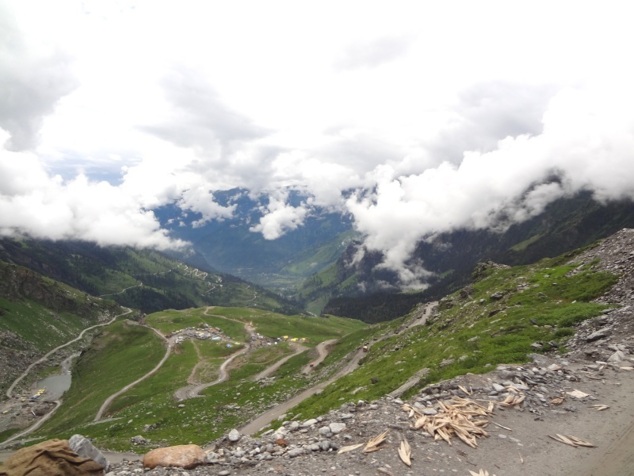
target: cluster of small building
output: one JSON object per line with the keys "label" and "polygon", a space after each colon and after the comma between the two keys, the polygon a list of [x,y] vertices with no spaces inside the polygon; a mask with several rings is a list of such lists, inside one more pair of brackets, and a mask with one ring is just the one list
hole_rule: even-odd
{"label": "cluster of small building", "polygon": [[[198,328],[190,327],[174,331],[166,337],[170,338],[174,338],[174,342],[177,344],[189,339],[193,339],[217,341],[230,341],[230,339],[218,328],[210,326],[203,322]],[[233,344],[229,343],[230,347]]]}

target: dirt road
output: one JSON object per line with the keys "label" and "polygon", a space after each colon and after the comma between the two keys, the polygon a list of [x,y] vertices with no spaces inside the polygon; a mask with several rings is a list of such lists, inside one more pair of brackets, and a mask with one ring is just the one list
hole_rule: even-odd
{"label": "dirt road", "polygon": [[320,343],[316,346],[316,350],[318,354],[318,357],[307,365],[302,369],[302,373],[307,374],[313,371],[318,365],[322,363],[329,353],[329,347],[333,345],[338,339],[331,339]]}
{"label": "dirt road", "polygon": [[[256,433],[307,398],[320,392],[333,382],[355,370],[366,353],[362,348],[355,352],[347,363],[333,376],[327,380],[305,390],[287,401],[272,408],[240,429],[243,434],[251,435]],[[411,323],[399,332],[403,332],[415,326],[425,324],[428,318],[432,314],[438,303],[436,302],[431,302],[426,304],[423,315]],[[319,357],[317,363],[321,363],[328,353],[327,348],[336,341],[325,341],[318,346]],[[378,342],[390,336],[386,335],[377,341]],[[303,373],[307,373],[305,367]]]}
{"label": "dirt road", "polygon": [[7,398],[12,398],[14,388],[25,378],[36,365],[46,362],[51,355],[64,348],[82,339],[86,333],[96,328],[106,326],[111,324],[118,318],[133,312],[128,308],[124,308],[127,309],[124,313],[117,315],[107,322],[94,325],[85,329],[75,338],[51,350],[42,357],[30,365],[11,385],[7,390],[6,393]]}
{"label": "dirt road", "polygon": [[[220,315],[212,314],[208,314],[215,306],[209,306],[204,310],[204,315],[210,315],[242,324],[248,336],[248,340],[244,348],[230,355],[222,364],[219,369],[219,376],[215,381],[206,383],[190,384],[177,390],[174,394],[174,398],[178,401],[182,401],[188,399],[198,397],[200,393],[207,388],[221,383],[227,380],[229,376],[227,369],[234,359],[248,352],[251,347],[249,342],[252,340],[255,334],[255,328],[249,323],[247,323]],[[189,383],[193,377],[195,368],[194,368],[188,380]]]}
{"label": "dirt road", "polygon": [[295,356],[309,349],[301,344],[292,343],[290,344],[295,350],[293,353],[284,357],[280,359],[270,366],[255,376],[252,380],[257,381],[263,379],[269,376],[275,372],[285,363],[290,359]]}
{"label": "dirt road", "polygon": [[342,369],[329,379],[305,390],[283,403],[272,408],[255,419],[240,429],[241,434],[253,435],[303,401],[311,396],[321,392],[326,387],[340,378],[356,369],[360,361],[366,353],[362,350],[358,350],[346,364]]}
{"label": "dirt road", "polygon": [[186,386],[179,389],[174,393],[174,397],[177,401],[181,401],[192,398],[198,397],[200,393],[205,389],[223,382],[227,380],[229,376],[227,368],[234,359],[244,354],[251,349],[248,343],[244,348],[230,355],[221,365],[219,371],[219,377],[213,382],[191,385]]}
{"label": "dirt road", "polygon": [[101,420],[103,415],[109,407],[112,401],[139,383],[153,375],[161,368],[172,352],[173,346],[173,342],[169,340],[160,332],[156,329],[146,326],[153,331],[167,343],[166,351],[160,362],[150,371],[135,381],[127,385],[107,398],[99,409],[93,421],[97,422]]}
{"label": "dirt road", "polygon": [[[36,365],[46,362],[51,355],[64,348],[82,339],[86,333],[96,328],[110,325],[118,318],[133,312],[128,307],[125,312],[117,315],[107,322],[91,326],[85,329],[75,338],[53,349],[28,367],[12,384],[8,389],[6,394],[9,399],[13,397],[13,391],[18,384],[23,380]],[[61,405],[61,400],[56,400],[53,408],[35,423],[26,429],[14,435],[8,439],[0,443],[0,447],[3,447],[10,443],[30,434],[39,428],[49,419]]]}

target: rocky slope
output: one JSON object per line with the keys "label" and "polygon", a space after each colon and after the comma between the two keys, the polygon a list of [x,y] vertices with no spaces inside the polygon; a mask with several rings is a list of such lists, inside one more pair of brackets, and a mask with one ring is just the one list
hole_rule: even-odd
{"label": "rocky slope", "polygon": [[[233,432],[205,447],[192,469],[158,467],[148,471],[139,459],[124,460],[111,466],[110,476],[146,475],[311,475],[318,474],[341,475],[487,474],[508,475],[542,474],[547,475],[615,475],[634,474],[634,462],[630,450],[634,442],[634,253],[634,230],[624,229],[573,259],[577,264],[587,263],[619,275],[619,281],[599,301],[616,305],[599,317],[583,322],[569,342],[569,352],[564,355],[534,355],[532,363],[524,365],[502,365],[485,375],[467,375],[426,387],[406,402],[389,396],[373,402],[356,401],[352,398],[337,410],[316,419],[284,421],[280,428],[255,439]],[[398,452],[404,441],[409,445],[411,466],[406,465]]]}
{"label": "rocky slope", "polygon": [[4,391],[11,382],[34,361],[50,349],[84,328],[109,319],[122,310],[116,303],[97,298],[45,277],[29,269],[0,261],[0,390]]}

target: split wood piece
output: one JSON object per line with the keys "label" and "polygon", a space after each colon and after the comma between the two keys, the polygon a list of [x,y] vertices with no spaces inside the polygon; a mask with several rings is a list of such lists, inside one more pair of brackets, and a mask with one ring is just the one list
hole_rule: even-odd
{"label": "split wood piece", "polygon": [[403,439],[400,446],[398,450],[398,454],[400,458],[403,462],[405,464],[409,467],[411,467],[411,448],[407,440]]}
{"label": "split wood piece", "polygon": [[572,397],[577,399],[581,399],[585,398],[589,396],[590,395],[586,393],[576,389],[574,391],[570,392],[565,392]]}
{"label": "split wood piece", "polygon": [[595,445],[587,441],[581,439],[572,435],[566,435],[556,434],[556,436],[548,435],[551,438],[556,441],[575,447],[575,448],[580,446],[585,447],[596,447]]}
{"label": "split wood piece", "polygon": [[493,421],[490,422],[497,426],[508,431],[514,431],[511,428],[507,427]]}
{"label": "split wood piece", "polygon": [[389,430],[387,430],[373,438],[368,441],[363,450],[363,453],[368,453],[377,451],[380,449],[380,445],[384,442],[387,437]]}
{"label": "split wood piece", "polygon": [[340,454],[352,451],[361,447],[362,445],[363,447],[363,443],[359,443],[361,444],[350,445],[340,448],[337,454]]}
{"label": "split wood piece", "polygon": [[499,403],[500,406],[509,407],[513,407],[521,404],[525,399],[525,395],[522,393],[509,393],[502,402]]}
{"label": "split wood piece", "polygon": [[464,386],[460,385],[458,385],[458,388],[464,393],[469,396],[473,395],[471,391],[466,389]]}

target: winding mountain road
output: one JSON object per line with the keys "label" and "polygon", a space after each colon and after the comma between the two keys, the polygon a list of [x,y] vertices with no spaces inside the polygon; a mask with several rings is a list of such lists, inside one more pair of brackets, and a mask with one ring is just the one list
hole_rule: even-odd
{"label": "winding mountain road", "polygon": [[51,350],[42,357],[28,366],[26,370],[15,380],[7,390],[6,393],[7,398],[12,398],[14,388],[25,378],[36,365],[43,363],[48,360],[49,357],[61,349],[66,347],[82,339],[86,333],[96,328],[106,326],[112,324],[117,318],[128,314],[132,312],[132,310],[128,308],[123,308],[127,310],[123,313],[115,316],[110,320],[104,323],[97,324],[84,329],[77,337]]}
{"label": "winding mountain road", "polygon": [[350,373],[358,367],[359,362],[365,354],[364,350],[359,349],[352,357],[336,374],[327,380],[319,383],[301,392],[285,402],[274,407],[262,414],[240,429],[240,432],[247,435],[253,435],[303,401],[311,396],[321,392],[329,385],[345,375]]}
{"label": "winding mountain road", "polygon": [[[12,384],[7,390],[6,395],[8,398],[12,398],[14,388],[22,381],[35,366],[44,362],[52,355],[59,350],[72,344],[82,339],[87,332],[96,328],[106,326],[112,324],[117,318],[129,314],[133,311],[125,307],[126,311],[115,316],[109,321],[86,328],[75,338],[53,349],[28,367]],[[61,400],[56,400],[54,409],[52,409],[36,422],[26,429],[12,436],[0,444],[0,448],[4,447],[9,443],[25,436],[33,432],[42,426],[57,410],[61,405]]]}
{"label": "winding mountain road", "polygon": [[318,357],[303,368],[302,371],[303,374],[307,374],[313,371],[326,357],[329,353],[329,347],[333,345],[337,342],[337,339],[329,339],[331,340],[324,341],[320,343],[316,346],[316,350],[318,354]]}
{"label": "winding mountain road", "polygon": [[[225,381],[229,378],[228,367],[234,359],[250,351],[252,346],[248,342],[245,347],[237,352],[229,356],[222,364],[219,370],[219,376],[214,382],[196,384],[192,381],[196,366],[192,371],[188,380],[190,384],[177,390],[174,394],[174,398],[178,401],[199,397],[201,392],[207,388],[221,383]],[[307,347],[295,343],[290,344],[295,348],[295,352],[280,359],[252,378],[257,381],[269,376],[279,369],[283,364],[293,357],[307,350]],[[217,314],[208,314],[213,306],[206,307],[205,314],[240,323],[244,325],[245,330],[249,336],[249,341],[253,340],[256,333],[254,327],[249,323],[233,319]]]}
{"label": "winding mountain road", "polygon": [[294,348],[294,352],[291,354],[281,358],[271,365],[253,377],[253,380],[256,381],[266,378],[275,372],[285,363],[290,359],[295,356],[309,349],[301,344],[294,343],[289,344]]}
{"label": "winding mountain road", "polygon": [[174,398],[178,401],[182,401],[187,399],[199,397],[201,392],[207,388],[222,383],[228,379],[229,375],[227,368],[234,359],[244,354],[250,350],[250,346],[248,343],[244,348],[230,355],[222,364],[219,369],[219,376],[215,381],[207,383],[188,385],[177,390],[174,394]]}
{"label": "winding mountain road", "polygon": [[114,400],[115,399],[139,383],[156,373],[161,368],[172,352],[173,346],[173,342],[165,337],[161,332],[154,328],[146,326],[154,332],[167,343],[166,351],[160,362],[150,371],[135,381],[127,385],[107,398],[99,409],[93,421],[97,422],[101,420],[105,412]]}
{"label": "winding mountain road", "polygon": [[[344,376],[355,370],[358,366],[360,361],[367,353],[361,348],[356,351],[348,361],[336,374],[325,381],[319,383],[305,390],[286,401],[270,409],[240,429],[240,432],[247,435],[253,435],[262,429],[300,403],[311,396],[321,392],[329,385]],[[437,302],[431,302],[426,304],[425,308],[421,316],[399,331],[401,333],[416,326],[425,324],[427,320],[432,314],[438,304]],[[328,346],[334,342],[326,340],[321,348],[320,357],[322,352],[327,352]],[[389,337],[389,335],[383,335],[377,342]]]}
{"label": "winding mountain road", "polygon": [[204,310],[204,315],[209,315],[242,324],[248,335],[248,341],[244,348],[230,355],[222,364],[219,369],[219,376],[215,381],[206,383],[193,383],[193,378],[197,364],[192,371],[188,380],[189,385],[178,389],[174,394],[174,398],[178,401],[182,401],[187,399],[199,397],[201,392],[207,388],[221,383],[225,381],[229,378],[228,367],[236,358],[248,352],[251,349],[250,342],[255,335],[255,330],[251,324],[247,323],[221,315],[215,314],[209,314],[210,309],[211,311],[216,306],[209,306]]}

